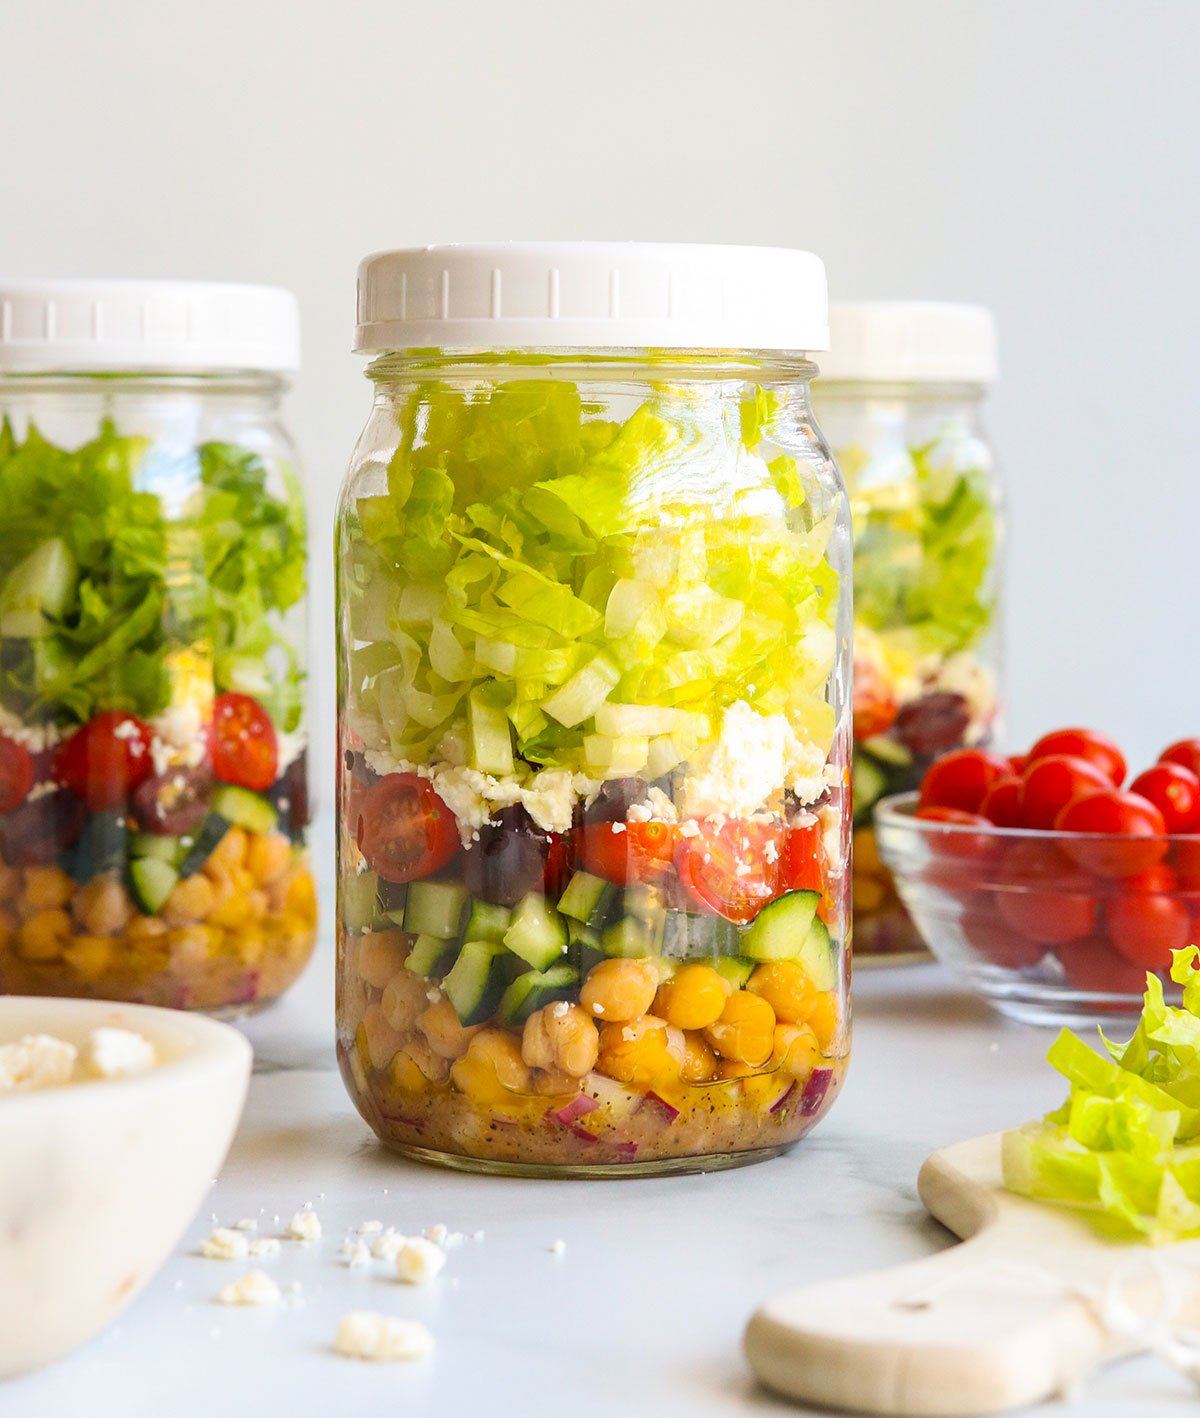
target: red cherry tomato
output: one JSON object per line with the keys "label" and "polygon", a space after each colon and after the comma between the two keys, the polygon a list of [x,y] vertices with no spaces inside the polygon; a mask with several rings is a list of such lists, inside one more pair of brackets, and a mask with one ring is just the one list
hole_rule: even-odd
{"label": "red cherry tomato", "polygon": [[1183,902],[1170,896],[1149,892],[1135,892],[1114,897],[1105,904],[1105,915],[1108,935],[1115,948],[1134,963],[1148,970],[1165,971],[1171,966],[1171,952],[1189,945],[1192,932],[1190,915]]}
{"label": "red cherry tomato", "polygon": [[1060,852],[1053,842],[1023,839],[1008,846],[994,876],[999,885],[994,894],[995,905],[1001,919],[1030,940],[1052,945],[1089,935],[1094,927],[1098,908],[1091,880]]}
{"label": "red cherry tomato", "polygon": [[251,696],[225,692],[215,700],[213,722],[213,773],[218,780],[262,792],[273,784],[277,775],[278,759],[277,738],[270,718],[261,704]]}
{"label": "red cherry tomato", "polygon": [[33,785],[34,779],[33,759],[26,748],[11,738],[0,736],[0,814],[10,813],[24,801]]}
{"label": "red cherry tomato", "polygon": [[1120,787],[1125,778],[1127,769],[1124,756],[1115,742],[1100,733],[1088,729],[1072,728],[1055,731],[1045,735],[1035,743],[1028,756],[1030,761],[1055,756],[1068,756],[1084,759],[1099,769],[1114,787]]}
{"label": "red cherry tomato", "polygon": [[153,766],[150,749],[153,734],[144,722],[122,711],[111,710],[99,713],[69,738],[59,751],[55,765],[55,776],[93,811],[108,811],[121,807],[135,789],[151,775]]}
{"label": "red cherry tomato", "polygon": [[1062,842],[1063,850],[1084,869],[1101,876],[1124,877],[1144,871],[1163,859],[1167,850],[1163,817],[1153,803],[1135,794],[1114,789],[1084,792],[1062,810],[1055,822],[1056,829],[1065,832],[1102,835],[1100,840],[1069,839]]}
{"label": "red cherry tomato", "polygon": [[1200,840],[1195,841],[1177,841],[1172,846],[1173,861],[1180,889],[1187,892],[1200,893]]}
{"label": "red cherry tomato", "polygon": [[1147,799],[1159,809],[1168,832],[1174,834],[1192,833],[1200,826],[1200,778],[1191,770],[1171,761],[1158,763],[1138,776],[1130,786],[1130,791]]}
{"label": "red cherry tomato", "polygon": [[1008,756],[1008,761],[1012,774],[1019,778],[1022,776],[1029,762],[1029,754],[1014,754]]}
{"label": "red cherry tomato", "polygon": [[897,717],[898,707],[893,691],[876,668],[868,662],[856,661],[854,667],[853,692],[853,723],[854,735],[857,740],[869,739],[887,732],[893,725]]}
{"label": "red cherry tomato", "polygon": [[659,821],[639,822],[599,822],[587,825],[579,832],[579,852],[584,868],[621,886],[660,879],[673,865],[677,830],[674,825]]}
{"label": "red cherry tomato", "polygon": [[1061,944],[1055,951],[1068,981],[1074,988],[1092,993],[1109,993],[1125,995],[1140,995],[1145,989],[1145,971],[1102,939],[1088,938]]}
{"label": "red cherry tomato", "polygon": [[427,780],[413,773],[393,773],[382,778],[355,800],[356,819],[353,823],[356,840],[369,866],[385,881],[400,883],[426,878],[450,861],[461,847],[455,817]]}
{"label": "red cherry tomato", "polygon": [[735,820],[728,820],[719,828],[707,826],[695,837],[680,837],[674,858],[680,879],[690,896],[703,909],[737,923],[744,924],[754,919],[762,907],[781,894],[784,885],[780,827]]}
{"label": "red cherry tomato", "polygon": [[789,827],[784,846],[783,881],[786,890],[811,890],[821,892],[825,891],[825,858],[823,834],[820,823],[816,820],[806,825]]}
{"label": "red cherry tomato", "polygon": [[1186,768],[1200,778],[1200,739],[1184,739],[1173,744],[1163,751],[1159,758],[1159,763],[1174,763]]}
{"label": "red cherry tomato", "polygon": [[941,807],[956,809],[969,813],[977,813],[984,798],[991,787],[1008,773],[1007,760],[982,750],[966,748],[950,752],[937,759],[926,772],[921,784],[919,799],[921,808]]}
{"label": "red cherry tomato", "polygon": [[1110,780],[1098,767],[1081,758],[1063,755],[1056,755],[1040,759],[1031,759],[1022,778],[1020,801],[1021,822],[1024,827],[1040,830],[1052,830],[1059,814],[1073,799],[1089,789],[1097,790],[1111,788]]}
{"label": "red cherry tomato", "polygon": [[1003,828],[1013,829],[1021,827],[1020,803],[1021,799],[1021,780],[1017,777],[1005,777],[994,783],[985,796],[979,807],[979,813],[995,826]]}
{"label": "red cherry tomato", "polygon": [[1139,893],[1174,893],[1179,885],[1175,871],[1167,863],[1160,862],[1138,873],[1119,879],[1116,884],[1121,891]]}
{"label": "red cherry tomato", "polygon": [[991,963],[1009,969],[1025,968],[1037,964],[1046,953],[1046,945],[1029,939],[1016,931],[1000,917],[993,903],[986,893],[982,893],[982,903],[970,905],[959,920],[960,928],[969,945]]}

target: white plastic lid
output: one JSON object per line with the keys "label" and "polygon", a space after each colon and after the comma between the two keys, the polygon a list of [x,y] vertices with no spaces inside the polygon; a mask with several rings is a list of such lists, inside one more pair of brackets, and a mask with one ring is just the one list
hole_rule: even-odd
{"label": "white plastic lid", "polygon": [[51,280],[0,281],[0,370],[30,372],[142,372],[295,371],[299,366],[299,310],[295,296],[283,289],[269,286],[195,281]]}
{"label": "white plastic lid", "polygon": [[931,302],[883,301],[875,302],[835,302],[830,309],[830,349],[819,361],[822,381],[966,383],[991,384],[997,376],[996,331],[994,317],[988,309],[974,305]]}
{"label": "white plastic lid", "polygon": [[609,242],[540,242],[429,246],[376,253],[365,258],[358,269],[355,350],[376,353],[392,349],[631,348],[803,351],[828,349],[827,299],[824,263],[810,252],[781,248]]}

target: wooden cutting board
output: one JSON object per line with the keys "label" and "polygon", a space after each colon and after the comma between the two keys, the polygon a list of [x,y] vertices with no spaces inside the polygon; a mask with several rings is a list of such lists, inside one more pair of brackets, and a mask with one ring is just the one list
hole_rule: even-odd
{"label": "wooden cutting board", "polygon": [[[995,1413],[1038,1402],[1069,1390],[1099,1363],[1143,1347],[1107,1332],[1095,1305],[1075,1291],[1099,1294],[1118,1270],[1122,1278],[1121,1294],[1141,1313],[1157,1313],[1162,1289],[1140,1246],[1103,1239],[1084,1217],[1007,1193],[1002,1186],[999,1133],[942,1149],[927,1160],[919,1176],[919,1192],[929,1212],[965,1242],[931,1257],[896,1268],[785,1292],[766,1302],[752,1318],[745,1334],[746,1357],[759,1380],[778,1393],[812,1404],[874,1415],[967,1415]],[[1200,1240],[1154,1250],[1181,1279],[1184,1302],[1173,1323],[1200,1326]]]}

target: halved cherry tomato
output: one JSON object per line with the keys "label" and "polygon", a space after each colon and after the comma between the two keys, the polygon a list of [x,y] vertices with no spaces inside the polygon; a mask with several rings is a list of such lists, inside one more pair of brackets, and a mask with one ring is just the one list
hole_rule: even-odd
{"label": "halved cherry tomato", "polygon": [[449,862],[460,848],[460,838],[454,815],[427,780],[414,773],[392,773],[380,779],[356,800],[357,819],[353,824],[356,840],[369,866],[384,880],[399,883],[425,878]]}
{"label": "halved cherry tomato", "polygon": [[1162,815],[1154,804],[1138,795],[1111,789],[1085,792],[1067,805],[1055,820],[1055,829],[1064,832],[1101,835],[1093,839],[1085,837],[1065,839],[1062,844],[1064,852],[1086,870],[1105,877],[1126,877],[1144,871],[1159,862],[1166,854],[1168,843],[1164,840],[1165,826]]}
{"label": "halved cherry tomato", "polygon": [[935,761],[926,772],[920,787],[919,801],[922,809],[935,807],[955,809],[972,814],[977,813],[984,798],[992,786],[1008,774],[1009,766],[1007,760],[979,749],[965,748],[947,753]]}
{"label": "halved cherry tomato", "polygon": [[1054,755],[1043,758],[1031,759],[1022,778],[1021,797],[1021,821],[1023,826],[1040,830],[1052,830],[1059,813],[1074,799],[1087,790],[1111,789],[1111,781],[1102,770],[1088,760],[1068,755]]}
{"label": "halved cherry tomato", "polygon": [[1109,938],[1119,953],[1147,970],[1162,971],[1170,968],[1173,950],[1182,949],[1189,943],[1191,935],[1191,917],[1186,907],[1178,898],[1151,892],[1134,892],[1114,897],[1105,904],[1105,916]]}
{"label": "halved cherry tomato", "polygon": [[1158,759],[1160,763],[1175,763],[1188,769],[1200,778],[1200,739],[1186,739],[1177,742],[1165,749]]}
{"label": "halved cherry tomato", "polygon": [[1175,834],[1192,833],[1200,826],[1200,779],[1195,772],[1173,761],[1159,762],[1138,776],[1130,786],[1130,791],[1150,800],[1161,812],[1168,832]]}
{"label": "halved cherry tomato", "polygon": [[1099,769],[1114,787],[1120,787],[1125,778],[1127,769],[1125,757],[1116,743],[1099,732],[1083,728],[1069,728],[1048,733],[1036,742],[1028,755],[1030,763],[1052,756],[1067,756],[1084,759]]}
{"label": "halved cherry tomato", "polygon": [[69,738],[59,751],[55,765],[55,776],[94,811],[109,811],[123,806],[133,791],[152,774],[153,764],[150,749],[153,733],[142,720],[121,711],[110,710],[99,713]]}
{"label": "halved cherry tomato", "polygon": [[704,910],[710,911],[742,925],[754,919],[761,908],[783,892],[783,826],[728,819],[720,828],[705,826],[696,837],[680,837],[674,858],[680,879],[690,896]]}
{"label": "halved cherry tomato", "polygon": [[258,791],[265,791],[275,782],[278,764],[278,750],[276,734],[269,716],[261,704],[251,696],[225,692],[216,698],[213,717],[213,773],[218,780]]}
{"label": "halved cherry tomato", "polygon": [[898,704],[891,688],[877,669],[870,662],[856,661],[854,667],[853,698],[853,726],[855,739],[862,741],[886,733],[896,721]]}
{"label": "halved cherry tomato", "polygon": [[0,814],[9,813],[25,800],[34,782],[34,769],[32,757],[24,746],[5,736],[0,736]]}
{"label": "halved cherry tomato", "polygon": [[823,833],[820,822],[814,819],[811,823],[789,827],[784,844],[783,880],[786,890],[808,890],[825,892],[825,858]]}
{"label": "halved cherry tomato", "polygon": [[595,874],[623,886],[660,879],[670,870],[674,859],[677,830],[673,824],[657,821],[638,822],[598,822],[587,825],[579,832],[579,851],[584,867]]}
{"label": "halved cherry tomato", "polygon": [[979,807],[979,813],[997,827],[1015,829],[1021,826],[1020,804],[1021,790],[1021,781],[1019,777],[1005,777],[994,783],[985,796]]}

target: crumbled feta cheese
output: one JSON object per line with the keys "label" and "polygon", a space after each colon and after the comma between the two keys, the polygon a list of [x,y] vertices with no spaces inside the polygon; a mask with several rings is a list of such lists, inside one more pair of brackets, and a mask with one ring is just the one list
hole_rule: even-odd
{"label": "crumbled feta cheese", "polygon": [[427,1357],[433,1350],[433,1336],[426,1326],[418,1322],[367,1311],[355,1311],[347,1314],[339,1321],[333,1346],[339,1355],[369,1361],[406,1361]]}
{"label": "crumbled feta cheese", "polygon": [[437,1223],[427,1229],[425,1233],[425,1238],[437,1245],[442,1246],[445,1242],[449,1233],[447,1226],[442,1223]]}
{"label": "crumbled feta cheese", "polygon": [[369,1265],[371,1261],[371,1250],[367,1243],[361,1240],[348,1241],[342,1248],[341,1256],[348,1267],[355,1268]]}
{"label": "crumbled feta cheese", "polygon": [[234,1223],[234,1229],[246,1232],[253,1232],[258,1230],[258,1223],[256,1218],[243,1218]]}
{"label": "crumbled feta cheese", "polygon": [[827,804],[818,811],[817,817],[821,824],[822,842],[828,870],[835,875],[841,872],[845,865],[842,841],[844,821],[843,816],[833,804]]}
{"label": "crumbled feta cheese", "polygon": [[43,780],[34,783],[26,797],[26,802],[35,802],[43,798],[51,796],[59,791],[59,785],[52,780]]}
{"label": "crumbled feta cheese", "polygon": [[81,1063],[84,1070],[91,1078],[112,1079],[136,1076],[152,1071],[157,1063],[156,1050],[151,1042],[135,1031],[113,1027],[100,1027],[90,1034],[84,1048]]}
{"label": "crumbled feta cheese", "polygon": [[565,1253],[566,1247],[565,1241],[561,1239],[556,1239],[549,1248],[550,1253],[556,1256],[561,1256]]}
{"label": "crumbled feta cheese", "polygon": [[302,757],[306,751],[308,742],[307,732],[302,728],[292,732],[276,732],[278,761],[276,777],[281,776],[288,767]]}
{"label": "crumbled feta cheese", "polygon": [[423,1237],[410,1237],[395,1255],[395,1267],[398,1280],[411,1285],[427,1285],[436,1277],[446,1263],[446,1256],[439,1246]]}
{"label": "crumbled feta cheese", "polygon": [[383,1225],[381,1221],[377,1220],[368,1220],[359,1224],[356,1230],[357,1234],[362,1235],[378,1235],[383,1229]]}
{"label": "crumbled feta cheese", "polygon": [[4,736],[13,740],[26,748],[33,754],[41,753],[55,746],[68,736],[68,732],[52,724],[26,725],[17,716],[7,709],[0,707],[0,731]]}
{"label": "crumbled feta cheese", "polygon": [[786,754],[789,725],[784,715],[761,715],[743,701],[737,701],[724,712],[718,737],[699,757],[685,777],[681,791],[681,802],[687,817],[747,817],[782,791],[786,781]]}
{"label": "crumbled feta cheese", "polygon": [[670,796],[657,786],[651,785],[648,790],[648,801],[654,820],[672,822],[677,819],[677,808]]}
{"label": "crumbled feta cheese", "polygon": [[544,770],[535,774],[529,786],[521,791],[521,800],[536,824],[547,832],[566,833],[571,829],[575,802],[573,775],[568,770]]}
{"label": "crumbled feta cheese", "polygon": [[610,824],[611,834],[618,835],[627,831],[625,822],[615,821]]}
{"label": "crumbled feta cheese", "polygon": [[76,1046],[52,1036],[39,1034],[25,1036],[21,1040],[0,1046],[0,1093],[64,1085],[72,1081],[77,1057]]}
{"label": "crumbled feta cheese", "polygon": [[256,1306],[271,1306],[279,1303],[281,1296],[280,1288],[275,1281],[262,1270],[252,1269],[220,1290],[216,1298],[218,1303],[225,1305]]}
{"label": "crumbled feta cheese", "polygon": [[206,1258],[221,1260],[240,1260],[247,1256],[249,1248],[247,1237],[242,1233],[227,1227],[218,1227],[203,1242],[200,1249],[202,1255]]}
{"label": "crumbled feta cheese", "polygon": [[387,1261],[394,1260],[399,1251],[406,1243],[408,1238],[390,1226],[377,1236],[371,1247],[372,1254],[375,1258]]}
{"label": "crumbled feta cheese", "polygon": [[281,1243],[277,1237],[263,1237],[251,1240],[248,1245],[248,1253],[251,1257],[260,1258],[270,1258],[277,1257],[281,1252]]}
{"label": "crumbled feta cheese", "polygon": [[287,1225],[287,1235],[292,1239],[305,1244],[318,1240],[322,1234],[322,1228],[321,1223],[316,1213],[310,1209],[305,1209],[295,1214]]}
{"label": "crumbled feta cheese", "polygon": [[698,822],[694,819],[689,818],[684,820],[681,824],[679,830],[681,837],[690,839],[695,838],[701,835],[701,828]]}

